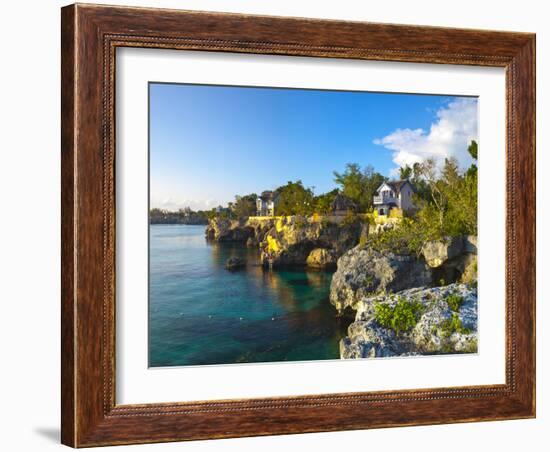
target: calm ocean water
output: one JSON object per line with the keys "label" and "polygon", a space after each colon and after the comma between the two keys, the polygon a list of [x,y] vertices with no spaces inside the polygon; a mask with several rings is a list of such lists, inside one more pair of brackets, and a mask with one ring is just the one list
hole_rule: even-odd
{"label": "calm ocean water", "polygon": [[[166,366],[333,359],[339,358],[338,341],[344,336],[351,319],[337,318],[328,298],[332,272],[293,270],[265,270],[259,266],[258,250],[235,244],[209,244],[204,237],[205,226],[171,225],[151,225],[150,231],[149,359],[150,366]],[[248,264],[246,270],[230,272],[224,268],[226,260],[234,255],[245,258]]]}

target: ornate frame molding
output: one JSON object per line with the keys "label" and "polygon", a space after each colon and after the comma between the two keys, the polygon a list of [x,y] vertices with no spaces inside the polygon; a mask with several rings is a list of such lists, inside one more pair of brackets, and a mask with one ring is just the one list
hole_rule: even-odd
{"label": "ornate frame molding", "polygon": [[[62,390],[62,442],[73,447],[367,428],[533,417],[535,413],[535,39],[532,34],[254,16],[85,5],[77,4],[62,8]],[[506,383],[501,385],[254,399],[121,406],[115,404],[115,108],[114,101],[116,53],[117,47],[140,47],[229,52],[255,53],[412,62],[506,67],[507,142],[506,287]],[[527,206],[527,216],[516,216],[517,202]]]}

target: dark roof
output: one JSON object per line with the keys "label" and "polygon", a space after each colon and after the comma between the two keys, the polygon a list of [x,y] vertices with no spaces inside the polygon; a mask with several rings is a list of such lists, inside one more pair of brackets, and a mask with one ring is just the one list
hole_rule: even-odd
{"label": "dark roof", "polygon": [[388,181],[384,183],[391,187],[394,192],[398,195],[405,184],[409,183],[409,184],[413,189],[414,192],[414,187],[411,182],[408,179],[406,180]]}
{"label": "dark roof", "polygon": [[334,199],[331,206],[333,211],[351,210],[355,210],[357,206],[356,205],[351,199],[341,194],[337,194]]}
{"label": "dark roof", "polygon": [[263,191],[260,196],[260,198],[264,201],[272,200],[276,196],[273,191]]}
{"label": "dark roof", "polygon": [[279,192],[276,190],[274,191],[268,190],[264,191],[263,191],[259,198],[263,201],[275,201],[278,196],[279,196]]}

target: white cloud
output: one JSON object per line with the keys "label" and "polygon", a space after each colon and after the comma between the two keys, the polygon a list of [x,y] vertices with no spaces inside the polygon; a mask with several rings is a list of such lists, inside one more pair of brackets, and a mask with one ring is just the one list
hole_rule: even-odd
{"label": "white cloud", "polygon": [[462,98],[448,103],[437,111],[435,121],[431,124],[429,133],[422,129],[398,129],[383,138],[374,140],[375,144],[381,145],[393,152],[392,159],[397,166],[391,173],[395,175],[399,167],[416,163],[432,158],[440,165],[444,162],[444,158],[455,157],[462,169],[466,168],[473,162],[467,150],[470,140],[477,140],[477,99],[469,98]]}

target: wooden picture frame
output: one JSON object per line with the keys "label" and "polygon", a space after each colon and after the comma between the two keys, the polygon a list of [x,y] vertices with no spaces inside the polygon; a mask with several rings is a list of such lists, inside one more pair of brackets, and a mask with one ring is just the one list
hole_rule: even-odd
{"label": "wooden picture frame", "polygon": [[[227,14],[75,4],[62,9],[62,390],[62,443],[75,447],[157,442],[463,422],[527,418],[535,417],[535,34]],[[114,90],[117,47],[138,47],[284,55],[501,67],[506,69],[506,383],[500,385],[233,400],[132,405],[115,404],[115,122]]]}

